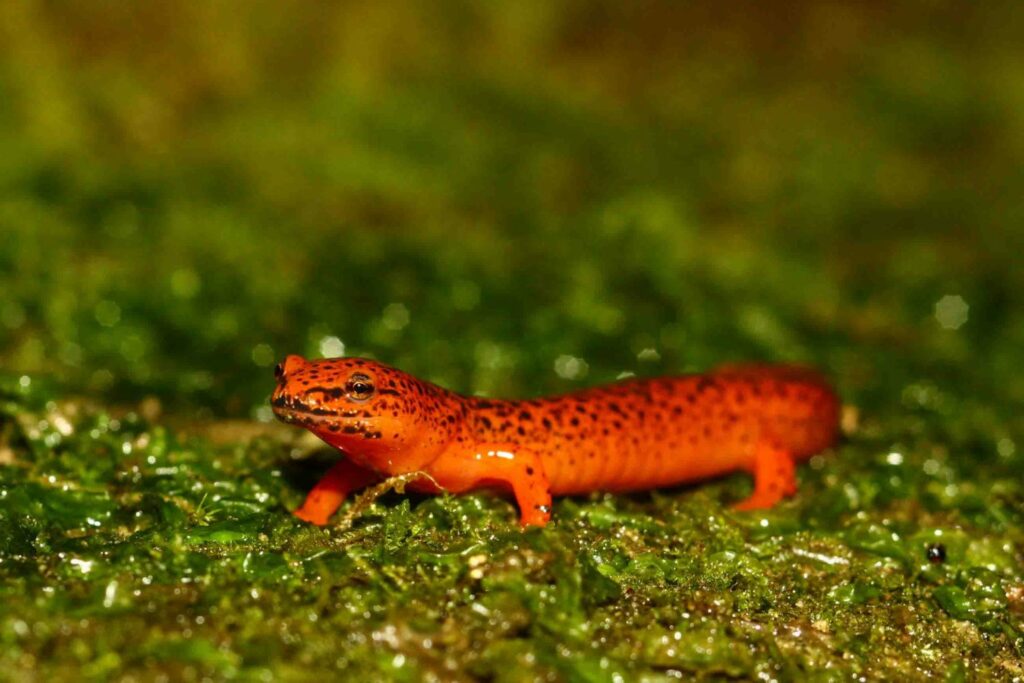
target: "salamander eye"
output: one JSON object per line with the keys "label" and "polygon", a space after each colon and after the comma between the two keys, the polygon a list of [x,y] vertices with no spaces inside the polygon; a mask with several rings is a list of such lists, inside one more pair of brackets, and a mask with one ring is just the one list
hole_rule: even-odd
{"label": "salamander eye", "polygon": [[351,376],[346,384],[346,391],[350,399],[357,401],[364,401],[369,399],[374,393],[374,387],[371,378],[365,374],[357,373]]}
{"label": "salamander eye", "polygon": [[274,366],[274,373],[275,379],[279,381],[283,378],[284,374],[284,369],[283,364],[279,363]]}

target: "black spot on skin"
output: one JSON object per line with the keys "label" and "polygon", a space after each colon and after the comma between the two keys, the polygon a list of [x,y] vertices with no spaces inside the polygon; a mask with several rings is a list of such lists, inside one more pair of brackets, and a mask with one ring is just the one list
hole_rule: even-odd
{"label": "black spot on skin", "polygon": [[533,467],[528,466],[526,469],[527,474],[531,476],[534,474],[534,470]]}
{"label": "black spot on skin", "polygon": [[328,409],[322,408],[312,408],[307,411],[313,415],[321,416],[336,415],[337,413]]}

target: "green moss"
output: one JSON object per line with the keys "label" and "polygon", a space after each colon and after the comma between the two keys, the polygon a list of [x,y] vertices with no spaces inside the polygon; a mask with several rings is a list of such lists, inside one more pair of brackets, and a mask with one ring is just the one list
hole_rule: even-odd
{"label": "green moss", "polygon": [[[548,675],[573,680],[607,680],[617,675],[657,681],[671,671],[712,676],[797,678],[830,668],[867,675],[953,671],[962,657],[993,675],[1003,675],[1021,655],[1020,613],[1007,596],[1024,582],[1015,548],[1020,529],[987,515],[972,521],[956,506],[922,510],[919,495],[934,480],[907,456],[898,464],[871,465],[871,444],[856,438],[828,458],[801,470],[804,486],[798,499],[762,516],[732,513],[726,503],[743,496],[749,484],[739,476],[698,488],[625,497],[597,496],[557,501],[554,524],[543,530],[520,531],[512,502],[486,496],[416,497],[393,492],[368,504],[349,527],[310,528],[287,513],[304,491],[288,480],[295,465],[279,442],[256,438],[246,448],[171,437],[166,430],[128,414],[115,419],[81,406],[56,413],[37,395],[19,397],[7,446],[16,454],[0,492],[6,664],[59,675],[81,665],[97,677],[153,668],[188,676],[298,676],[314,668],[410,678],[457,669],[502,681]],[[838,481],[860,478],[877,487],[895,475],[913,483],[906,496],[884,505],[819,515],[817,501],[835,494]],[[74,413],[59,442],[49,441],[42,421],[57,423]],[[945,563],[930,564],[926,549],[940,541],[946,551]],[[978,486],[992,475],[970,473]],[[34,653],[59,653],[44,663]]]}
{"label": "green moss", "polygon": [[[0,671],[13,679],[307,680],[311,677],[601,681],[693,678],[1010,680],[1024,676],[1024,384],[1016,381],[1024,356],[1021,63],[1013,4],[938,7],[894,9],[882,25],[867,7],[798,10],[783,24],[757,10],[725,18],[680,6],[553,6],[529,12],[493,2],[413,7],[399,13],[338,9],[163,9],[159,21],[127,4],[90,16],[70,7],[13,3],[1,10],[0,135]],[[336,525],[315,529],[289,514],[335,456],[270,419],[271,364],[284,353],[338,353],[370,355],[461,391],[486,395],[540,395],[637,375],[699,370],[732,360],[801,361],[827,370],[860,423],[837,449],[800,466],[800,495],[769,512],[740,515],[729,506],[751,492],[741,474],[692,487],[618,496],[600,494],[556,500],[552,525],[522,532],[512,502],[486,495],[425,497],[394,491],[346,505]]]}

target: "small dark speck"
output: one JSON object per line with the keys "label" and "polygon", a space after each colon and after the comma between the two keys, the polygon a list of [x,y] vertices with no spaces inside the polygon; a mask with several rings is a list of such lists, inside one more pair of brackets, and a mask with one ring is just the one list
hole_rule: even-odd
{"label": "small dark speck", "polygon": [[926,556],[929,562],[933,564],[942,564],[946,559],[946,550],[944,545],[940,543],[935,543],[928,546],[926,553]]}

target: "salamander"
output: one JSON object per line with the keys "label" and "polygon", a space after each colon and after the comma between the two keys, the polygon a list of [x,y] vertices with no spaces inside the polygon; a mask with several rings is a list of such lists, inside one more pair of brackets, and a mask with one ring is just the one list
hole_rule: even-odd
{"label": "salamander", "polygon": [[754,493],[735,507],[741,510],[766,508],[797,492],[795,464],[833,445],[838,438],[840,404],[835,392],[820,375],[808,369],[778,365],[740,365],[723,367],[707,373],[648,379],[631,379],[557,396],[520,400],[502,400],[461,395],[378,362],[354,357],[310,360],[292,354],[274,368],[277,382],[270,403],[281,421],[303,427],[345,455],[319,480],[295,515],[304,520],[322,526],[350,493],[391,476],[424,473],[410,485],[416,491],[460,493],[479,488],[498,488],[511,492],[519,506],[521,524],[543,526],[550,520],[552,496],[580,494],[593,491],[625,492],[683,484],[744,470],[754,476]]}

